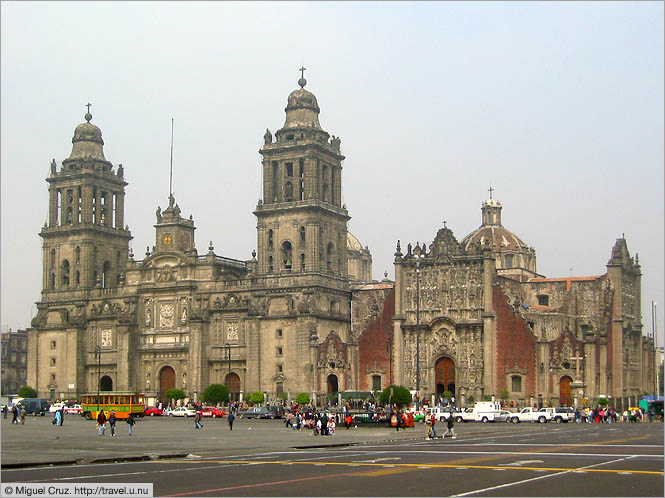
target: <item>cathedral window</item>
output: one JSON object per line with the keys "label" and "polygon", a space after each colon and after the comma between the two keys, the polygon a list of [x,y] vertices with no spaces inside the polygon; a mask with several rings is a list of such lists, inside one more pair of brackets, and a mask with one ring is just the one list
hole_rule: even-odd
{"label": "cathedral window", "polygon": [[56,349],[56,341],[54,340],[52,340],[50,344],[51,345],[51,349],[54,350]]}
{"label": "cathedral window", "polygon": [[276,393],[278,396],[284,392],[283,385],[283,383],[281,382],[277,382],[276,385]]}
{"label": "cathedral window", "polygon": [[277,200],[277,195],[278,173],[278,165],[277,161],[273,161],[272,164],[272,192],[273,194],[272,199],[268,199],[268,202],[276,202]]}
{"label": "cathedral window", "polygon": [[80,285],[80,271],[77,270],[75,273],[75,285],[78,286]]}
{"label": "cathedral window", "polygon": [[278,373],[282,373],[283,371],[283,365],[279,364],[277,366],[277,371]]}
{"label": "cathedral window", "polygon": [[504,258],[505,262],[505,268],[510,269],[508,268],[513,268],[513,255],[511,254],[506,254]]}
{"label": "cathedral window", "polygon": [[299,163],[299,200],[303,200],[304,198],[304,160],[300,158]]}
{"label": "cathedral window", "polygon": [[285,241],[282,245],[281,252],[281,256],[283,268],[291,271],[293,262],[292,261],[292,247],[290,241]]}
{"label": "cathedral window", "polygon": [[282,329],[278,329],[277,328],[276,333],[277,338],[281,338],[283,337],[283,333]]}
{"label": "cathedral window", "polygon": [[549,306],[549,296],[547,295],[537,295],[538,303],[541,306]]}
{"label": "cathedral window", "polygon": [[273,250],[273,230],[271,229],[269,230],[268,231],[268,248],[269,250]]}
{"label": "cathedral window", "polygon": [[289,181],[285,183],[285,201],[289,202],[294,200],[293,193],[293,184]]}
{"label": "cathedral window", "polygon": [[286,169],[286,176],[289,177],[293,177],[293,163],[292,163],[288,162],[290,163],[285,163]]}
{"label": "cathedral window", "polygon": [[54,357],[50,357],[50,366],[56,366],[56,358]]}
{"label": "cathedral window", "polygon": [[53,290],[55,289],[55,282],[56,280],[55,273],[51,273],[50,276],[50,280],[49,285],[50,283],[50,289]]}
{"label": "cathedral window", "polygon": [[330,201],[329,200],[329,186],[326,182],[323,186],[323,193],[322,200],[326,202]]}
{"label": "cathedral window", "polygon": [[513,392],[521,392],[522,390],[522,380],[521,376],[515,375],[511,377],[512,391]]}
{"label": "cathedral window", "polygon": [[268,270],[269,272],[273,272],[274,269],[273,258],[274,257],[270,256],[268,258]]}
{"label": "cathedral window", "polygon": [[283,348],[281,347],[277,347],[276,354],[279,357],[283,356]]}
{"label": "cathedral window", "polygon": [[292,134],[288,134],[290,135],[287,135],[286,139],[290,141],[294,140],[295,136]]}
{"label": "cathedral window", "polygon": [[64,260],[62,264],[62,269],[61,282],[62,286],[67,287],[69,286],[70,278],[70,265],[68,260]]}
{"label": "cathedral window", "polygon": [[51,249],[50,254],[50,266],[52,269],[55,265],[56,253],[55,249]]}
{"label": "cathedral window", "polygon": [[110,277],[111,264],[109,261],[105,261],[103,266],[102,279],[102,287],[106,288],[110,286],[111,282]]}
{"label": "cathedral window", "polygon": [[306,254],[302,253],[300,255],[300,269],[301,271],[305,271],[305,255]]}
{"label": "cathedral window", "polygon": [[336,198],[336,193],[335,189],[336,185],[336,172],[335,168],[331,168],[331,196],[330,200],[331,204],[337,205]]}
{"label": "cathedral window", "polygon": [[299,230],[300,238],[300,244],[301,246],[305,246],[306,238],[306,231],[304,226],[301,226]]}
{"label": "cathedral window", "polygon": [[327,270],[332,273],[333,255],[334,251],[334,247],[332,243],[329,243],[327,247]]}
{"label": "cathedral window", "polygon": [[75,262],[78,266],[80,264],[80,260],[81,250],[79,246],[77,246],[75,250]]}
{"label": "cathedral window", "polygon": [[381,376],[379,375],[373,375],[372,378],[372,390],[375,391],[380,391],[382,390],[381,385]]}

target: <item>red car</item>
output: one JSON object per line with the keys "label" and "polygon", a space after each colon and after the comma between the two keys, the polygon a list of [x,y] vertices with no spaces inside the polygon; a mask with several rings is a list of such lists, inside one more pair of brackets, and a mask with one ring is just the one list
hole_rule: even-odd
{"label": "red car", "polygon": [[144,415],[149,416],[156,416],[154,415],[161,416],[163,413],[163,409],[150,406],[152,407],[147,407],[144,412]]}
{"label": "red car", "polygon": [[208,417],[217,418],[226,416],[226,412],[223,409],[215,407],[202,407],[201,410],[201,416],[204,417]]}

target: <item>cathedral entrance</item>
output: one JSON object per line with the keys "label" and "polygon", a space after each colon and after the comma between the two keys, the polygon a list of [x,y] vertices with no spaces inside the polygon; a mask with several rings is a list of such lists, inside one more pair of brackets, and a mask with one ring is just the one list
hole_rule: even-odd
{"label": "cathedral entrance", "polygon": [[225,384],[229,390],[230,394],[230,401],[238,401],[240,393],[240,380],[239,376],[235,373],[228,373],[225,378]]}
{"label": "cathedral entrance", "polygon": [[561,406],[572,406],[571,385],[573,379],[569,376],[565,376],[560,379],[560,386],[559,401]]}
{"label": "cathedral entrance", "polygon": [[327,381],[327,393],[330,395],[338,392],[338,379],[336,375],[332,374],[328,376]]}
{"label": "cathedral entrance", "polygon": [[453,360],[448,357],[442,357],[437,360],[435,364],[435,382],[437,395],[441,395],[446,391],[450,391],[454,397],[455,393],[455,365]]}
{"label": "cathedral entrance", "polygon": [[159,379],[159,397],[160,401],[164,403],[168,403],[169,401],[164,394],[169,390],[175,388],[175,372],[173,368],[169,366],[165,366],[160,370]]}
{"label": "cathedral entrance", "polygon": [[111,378],[111,377],[104,375],[100,380],[100,391],[112,391],[113,389],[113,382]]}

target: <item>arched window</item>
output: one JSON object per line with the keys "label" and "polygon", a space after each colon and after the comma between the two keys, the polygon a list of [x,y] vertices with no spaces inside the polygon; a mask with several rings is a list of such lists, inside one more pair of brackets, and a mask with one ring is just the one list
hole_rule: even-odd
{"label": "arched window", "polygon": [[52,269],[55,265],[56,253],[55,249],[51,249],[50,254],[50,266]]}
{"label": "arched window", "polygon": [[68,260],[63,260],[62,267],[61,280],[61,284],[64,288],[69,286],[70,278],[70,265]]}
{"label": "arched window", "polygon": [[78,286],[80,285],[80,271],[77,270],[75,273],[75,285]]}
{"label": "arched window", "polygon": [[274,257],[270,256],[268,258],[268,271],[271,272],[274,270],[273,258]]}
{"label": "arched window", "polygon": [[273,250],[273,231],[274,230],[270,229],[268,231],[268,250]]}
{"label": "arched window", "polygon": [[49,285],[51,290],[53,290],[55,289],[55,285],[56,279],[55,273],[51,273],[50,276],[50,280]]}
{"label": "arched window", "polygon": [[75,250],[75,262],[78,266],[80,264],[80,260],[81,250],[79,246],[77,246]]}
{"label": "arched window", "polygon": [[327,247],[327,269],[330,273],[332,270],[334,248],[334,247],[333,243],[329,243]]}
{"label": "arched window", "polygon": [[300,244],[301,246],[305,246],[306,238],[306,231],[304,226],[301,226],[299,230],[300,236]]}
{"label": "arched window", "polygon": [[522,390],[522,381],[521,376],[515,375],[511,377],[512,391],[513,392],[521,392]]}
{"label": "arched window", "polygon": [[292,247],[290,241],[286,241],[282,243],[280,257],[281,255],[282,266],[284,269],[291,270],[293,265],[292,258]]}
{"label": "arched window", "polygon": [[102,287],[106,288],[110,286],[111,284],[110,276],[111,264],[109,261],[105,261],[103,266],[102,277]]}
{"label": "arched window", "polygon": [[511,254],[506,254],[504,258],[505,262],[505,268],[510,269],[508,268],[513,268],[513,255]]}
{"label": "arched window", "polygon": [[305,271],[305,255],[306,254],[302,253],[300,255],[300,269],[301,271]]}

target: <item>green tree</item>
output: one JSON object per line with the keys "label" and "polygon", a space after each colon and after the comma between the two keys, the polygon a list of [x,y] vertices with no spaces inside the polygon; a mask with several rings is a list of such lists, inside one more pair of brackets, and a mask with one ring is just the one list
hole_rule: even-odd
{"label": "green tree", "polygon": [[260,404],[264,402],[265,397],[263,392],[259,391],[254,391],[250,396],[250,402],[253,404]]}
{"label": "green tree", "polygon": [[509,397],[509,391],[505,388],[501,390],[500,395],[501,398],[504,404],[505,404]]}
{"label": "green tree", "polygon": [[296,399],[296,403],[300,405],[306,405],[310,403],[310,397],[308,393],[304,392],[301,392],[297,394]]}
{"label": "green tree", "polygon": [[214,404],[224,403],[228,401],[229,397],[229,390],[227,386],[222,384],[210,384],[205,390],[202,396],[201,400],[207,403]]}
{"label": "green tree", "polygon": [[447,390],[442,393],[442,397],[447,400],[451,400],[453,396],[453,394],[451,391]]}
{"label": "green tree", "polygon": [[283,392],[282,392],[278,395],[278,399],[279,399],[284,402],[288,399],[288,397],[287,393]]}
{"label": "green tree", "polygon": [[24,398],[35,398],[37,397],[37,393],[35,389],[31,387],[26,385],[21,387],[18,392],[18,396]]}
{"label": "green tree", "polygon": [[474,396],[470,396],[467,398],[467,402],[470,404],[472,404],[476,401],[475,400]]}
{"label": "green tree", "polygon": [[600,399],[599,397],[597,401],[598,405],[608,406],[609,402],[606,398],[602,397]]}
{"label": "green tree", "polygon": [[483,398],[484,401],[492,401],[492,396],[490,395],[484,395]]}
{"label": "green tree", "polygon": [[406,404],[410,404],[412,400],[412,396],[408,389],[402,386],[398,385],[392,385],[385,388],[381,393],[379,397],[379,401],[384,404],[390,404],[388,403],[396,404],[399,406]]}
{"label": "green tree", "polygon": [[186,398],[185,392],[180,389],[171,389],[167,391],[166,390],[165,396],[167,399],[172,400],[180,400]]}

